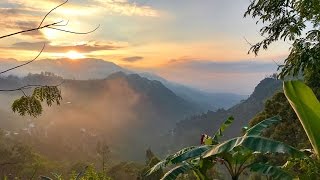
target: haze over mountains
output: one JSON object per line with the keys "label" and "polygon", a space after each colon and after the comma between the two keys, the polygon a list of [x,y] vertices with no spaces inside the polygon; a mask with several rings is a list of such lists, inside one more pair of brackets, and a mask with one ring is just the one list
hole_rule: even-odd
{"label": "haze over mountains", "polygon": [[[106,61],[98,59],[83,59],[79,60],[65,59],[58,59],[54,60],[47,59],[36,61],[20,69],[15,70],[9,73],[20,77],[25,76],[29,73],[38,74],[42,72],[51,72],[66,79],[86,80],[93,79],[103,79],[116,72],[123,72],[127,74],[132,74],[136,73],[151,80],[155,80],[159,81],[179,96],[190,102],[197,104],[203,111],[211,110],[215,110],[221,108],[228,108],[236,104],[248,96],[243,95],[230,93],[212,92],[205,92],[200,90],[176,83],[167,80],[155,74],[151,73],[145,73],[135,72],[119,66],[111,62]],[[1,59],[1,68],[4,69],[12,67],[23,63],[13,59]]]}
{"label": "haze over mountains", "polygon": [[[264,79],[256,88],[253,94],[247,100],[240,102],[246,98],[240,95],[225,93],[208,93],[171,82],[153,74],[147,73],[135,74],[131,71],[120,67],[112,63],[94,59],[88,59],[75,63],[71,60],[63,59],[55,61],[49,60],[37,61],[24,69],[25,72],[17,71],[13,73],[22,76],[28,71],[32,73],[39,73],[45,71],[50,71],[54,73],[29,74],[24,77],[9,76],[0,78],[0,89],[7,89],[22,86],[28,84],[45,84],[50,85],[60,83],[64,78],[59,76],[66,76],[65,83],[61,86],[64,99],[61,105],[45,109],[44,113],[39,119],[33,120],[28,117],[20,117],[12,113],[9,106],[13,100],[21,96],[21,92],[5,93],[0,93],[1,101],[0,126],[12,134],[21,135],[36,146],[41,153],[52,152],[53,148],[55,153],[46,155],[52,158],[57,158],[59,154],[68,154],[69,159],[76,159],[80,155],[87,156],[91,155],[82,153],[94,152],[94,144],[101,139],[106,140],[115,153],[123,158],[134,160],[143,160],[143,151],[150,146],[158,153],[163,154],[177,147],[196,144],[201,133],[210,133],[231,114],[237,118],[234,124],[226,134],[231,137],[239,134],[239,127],[244,125],[257,113],[262,109],[264,101],[278,88],[280,82],[271,78]],[[3,69],[20,63],[13,60],[1,61]],[[78,145],[80,149],[69,149]],[[75,74],[81,80],[75,79]],[[125,151],[130,147],[130,152]]]}
{"label": "haze over mountains", "polygon": [[243,127],[247,126],[248,122],[258,113],[263,109],[265,101],[269,98],[276,92],[281,90],[282,85],[282,81],[281,81],[271,77],[262,80],[256,87],[254,91],[249,98],[234,106],[226,110],[222,109],[215,111],[209,111],[201,115],[197,115],[186,119],[177,123],[175,127],[165,136],[162,138],[166,139],[170,139],[167,148],[163,146],[163,150],[165,151],[174,147],[177,149],[187,146],[199,145],[200,140],[202,134],[212,135],[228,117],[233,116],[235,119],[231,126],[224,132],[224,138],[228,139],[240,135]]}

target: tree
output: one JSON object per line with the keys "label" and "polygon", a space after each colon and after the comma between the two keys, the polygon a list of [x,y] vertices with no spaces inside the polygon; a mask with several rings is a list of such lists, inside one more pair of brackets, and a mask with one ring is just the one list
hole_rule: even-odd
{"label": "tree", "polygon": [[[288,81],[284,82],[284,93],[280,93],[275,95],[272,101],[267,102],[265,111],[259,115],[279,113],[288,121],[277,125],[270,130],[281,130],[268,135],[277,138],[284,138],[280,136],[287,134],[289,139],[294,138],[296,142],[290,141],[296,146],[313,147],[312,152],[309,158],[298,159],[294,159],[294,163],[288,163],[290,168],[296,170],[295,173],[299,175],[308,175],[302,178],[313,179],[319,176],[320,169],[319,154],[320,149],[318,132],[319,126],[319,111],[320,85],[320,46],[319,42],[320,38],[320,4],[319,0],[252,0],[244,16],[251,16],[258,19],[257,23],[262,22],[265,26],[259,30],[264,37],[263,41],[253,44],[248,53],[253,52],[257,55],[261,48],[266,49],[274,42],[281,40],[288,40],[292,43],[289,56],[285,59],[284,64],[279,66],[280,73],[279,77],[286,80],[294,78],[300,78],[302,74],[305,83],[311,87],[311,89],[302,83],[297,81]],[[273,112],[267,110],[272,106],[276,107]],[[297,124],[300,120],[300,127],[296,128],[291,128]],[[258,117],[253,120],[253,123],[257,122]],[[277,96],[284,100],[276,100]],[[306,134],[310,142],[306,141]],[[293,164],[298,165],[298,168],[291,165]],[[302,126],[305,132],[301,133]]]}
{"label": "tree", "polygon": [[303,73],[309,72],[319,74],[320,66],[319,67],[320,59],[320,46],[319,42],[320,38],[320,5],[319,0],[252,0],[244,16],[251,16],[258,19],[257,23],[262,22],[265,26],[260,29],[260,33],[264,38],[262,41],[255,44],[250,48],[249,53],[253,51],[257,56],[261,48],[266,49],[274,42],[281,40],[293,42],[291,47],[291,51],[288,57],[285,59],[284,64],[279,66],[280,72],[279,77],[283,78],[289,75],[295,76],[302,72]]}
{"label": "tree", "polygon": [[97,144],[97,145],[96,149],[98,154],[101,158],[102,168],[102,172],[104,172],[105,174],[106,170],[106,163],[109,158],[111,150],[110,152],[110,150],[108,145],[104,142],[101,143],[100,140]]}
{"label": "tree", "polygon": [[[55,102],[58,106],[62,99],[61,92],[58,87],[64,83],[62,82],[55,85],[49,85],[31,84],[16,88],[12,89],[0,89],[0,92],[5,92],[20,91],[24,94],[22,97],[14,101],[12,105],[12,110],[18,113],[22,116],[29,115],[35,117],[40,116],[43,110],[41,102],[45,102],[49,107]],[[46,19],[53,11],[62,6],[68,2],[68,0],[60,4],[49,11],[43,18],[39,24],[39,26],[34,28],[24,30],[9,34],[1,36],[0,35],[0,39],[7,38],[20,34],[33,31],[38,31],[42,29],[51,29],[63,32],[75,34],[88,34],[93,32],[97,30],[99,26],[94,29],[94,30],[86,32],[77,32],[63,29],[59,28],[62,27],[67,26],[69,21],[66,22],[63,20],[47,24],[44,24]],[[20,65],[1,71],[0,76],[15,69],[17,69],[27,65],[35,61],[41,54],[45,48],[45,43],[42,48],[38,54],[35,58]],[[33,89],[32,95],[29,95],[24,91]]]}

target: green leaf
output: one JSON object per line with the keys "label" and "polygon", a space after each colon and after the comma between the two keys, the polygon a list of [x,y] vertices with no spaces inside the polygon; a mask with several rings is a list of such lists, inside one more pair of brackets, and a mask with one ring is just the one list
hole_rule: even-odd
{"label": "green leaf", "polygon": [[183,174],[193,169],[195,166],[189,163],[185,162],[180,165],[172,169],[165,174],[161,179],[162,180],[174,180],[181,174]]}
{"label": "green leaf", "polygon": [[44,101],[46,102],[48,106],[52,106],[52,105],[55,101],[57,105],[60,105],[60,101],[62,100],[61,92],[58,88],[57,86],[44,86],[42,87],[38,87],[34,89],[33,94],[32,96],[42,102]]}
{"label": "green leaf", "polygon": [[213,137],[213,145],[218,144],[219,142],[219,138],[223,136],[223,134],[222,133],[231,125],[234,120],[234,119],[232,116],[228,118],[220,127],[216,132]]}
{"label": "green leaf", "polygon": [[165,160],[158,162],[158,163],[151,168],[151,169],[146,172],[145,176],[148,176],[167,166],[168,165],[166,161],[167,160]]}
{"label": "green leaf", "polygon": [[246,131],[246,135],[249,136],[257,136],[261,135],[261,134],[263,131],[264,130],[270,126],[274,124],[279,123],[281,121],[281,117],[280,116],[276,116],[271,118],[270,118],[262,121],[254,126],[247,130]]}
{"label": "green leaf", "polygon": [[229,152],[239,147],[243,147],[247,148],[252,151],[262,153],[283,153],[291,155],[297,157],[303,157],[304,155],[305,154],[291,146],[287,145],[284,143],[266,138],[257,136],[242,136],[244,137],[239,137],[231,139],[214,147],[205,154],[204,157],[205,158],[218,155],[222,153]]}
{"label": "green leaf", "polygon": [[297,115],[313,147],[315,152],[319,159],[320,145],[320,104],[317,98],[311,89],[301,81],[285,81],[284,84],[284,91],[286,96]]}
{"label": "green leaf", "polygon": [[196,147],[187,151],[184,151],[186,152],[179,154],[181,155],[175,156],[175,157],[171,159],[172,164],[175,164],[180,163],[184,161],[196,158],[201,156],[202,154],[210,149],[211,149],[212,146],[205,145],[203,146]]}
{"label": "green leaf", "polygon": [[22,96],[22,97],[14,101],[11,108],[12,108],[13,112],[15,112],[20,113],[18,114],[22,116],[29,115],[35,117],[41,115],[42,111],[42,109],[41,102],[37,99],[32,96]]}
{"label": "green leaf", "polygon": [[292,176],[285,171],[278,167],[265,164],[259,163],[255,163],[250,166],[250,170],[264,175],[269,176],[276,180],[292,180],[293,178]]}
{"label": "green leaf", "polygon": [[185,148],[179,151],[174,154],[170,155],[165,159],[161,161],[154,166],[147,172],[147,176],[159,170],[160,169],[165,167],[169,165],[181,163],[187,160],[195,159],[195,158],[199,157],[205,152],[210,149],[211,149],[212,146],[203,145],[205,146],[191,147]]}

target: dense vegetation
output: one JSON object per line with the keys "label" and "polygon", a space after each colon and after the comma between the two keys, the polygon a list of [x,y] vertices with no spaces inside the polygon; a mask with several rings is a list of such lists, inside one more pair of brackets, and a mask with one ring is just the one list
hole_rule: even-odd
{"label": "dense vegetation", "polygon": [[[258,55],[261,48],[266,49],[274,42],[281,40],[293,42],[291,52],[283,65],[279,66],[279,78],[283,80],[283,92],[278,88],[281,81],[271,78],[264,79],[249,99],[227,110],[221,109],[217,111],[190,118],[177,124],[177,128],[169,135],[182,136],[183,141],[170,140],[169,147],[165,143],[172,137],[165,136],[159,137],[162,132],[154,132],[155,128],[166,129],[171,121],[140,127],[143,133],[137,135],[126,139],[127,141],[121,144],[128,148],[145,143],[143,136],[158,134],[157,139],[165,138],[156,143],[164,143],[156,149],[163,148],[161,152],[167,152],[190,142],[183,142],[186,138],[194,145],[184,148],[162,160],[158,159],[149,148],[146,152],[146,163],[136,163],[124,162],[114,157],[113,147],[108,144],[112,140],[118,142],[125,139],[116,139],[127,131],[124,130],[112,138],[109,134],[96,135],[91,129],[108,127],[98,119],[107,115],[99,114],[95,110],[102,106],[94,106],[92,110],[94,127],[88,128],[85,120],[81,126],[70,125],[71,129],[62,130],[64,123],[58,125],[53,134],[59,135],[54,137],[49,136],[46,127],[35,128],[33,123],[28,124],[29,128],[23,129],[19,132],[9,131],[0,131],[0,177],[6,179],[35,179],[39,176],[43,179],[99,179],[103,180],[114,179],[143,179],[147,180],[166,179],[191,179],[208,180],[216,178],[229,178],[236,180],[243,178],[291,179],[295,178],[304,179],[319,179],[320,175],[320,110],[320,70],[319,66],[320,58],[320,30],[320,4],[318,0],[253,0],[244,16],[251,16],[266,25],[260,30],[265,39],[253,45],[250,51]],[[140,97],[149,99],[148,107],[139,102],[139,98],[132,100],[135,112],[141,112],[147,108],[149,113],[147,117],[136,116],[136,119],[156,119],[158,115],[164,115],[161,119],[178,119],[193,110],[193,106],[166,88],[159,81],[150,81],[137,75],[128,76],[121,73],[116,73],[103,80],[81,81],[75,81],[71,80],[62,87],[71,101],[83,100],[79,107],[75,107],[69,112],[79,112],[86,105],[100,103],[97,98],[88,94],[88,89],[92,91],[92,83],[98,88],[95,92],[99,95],[101,91],[110,90],[106,97],[110,99],[121,89],[123,99],[118,104],[113,104],[108,107],[122,107],[130,102],[127,97]],[[36,117],[42,114],[42,101],[50,106],[54,103],[60,104],[61,98],[61,93],[57,86],[40,85],[34,89],[20,89],[24,95],[13,103],[12,110],[23,116],[28,115]],[[29,75],[23,80],[13,77],[1,79],[3,85],[11,86],[11,83],[28,83],[31,77],[36,78],[35,82],[41,83],[42,78],[57,80],[62,79],[49,73],[40,75]],[[81,137],[76,140],[63,134],[68,131],[74,132],[73,137]],[[136,125],[140,124],[139,120],[127,127],[131,129]],[[211,127],[211,125],[220,123],[221,127]],[[124,153],[115,152],[120,156],[125,157]],[[52,115],[66,109],[58,109]],[[227,133],[229,127],[234,134]],[[116,117],[122,117],[123,110]],[[264,100],[264,109],[259,113],[262,108]],[[172,112],[180,111],[178,115]],[[77,118],[81,120],[82,113]],[[137,136],[140,141],[135,141]],[[109,141],[105,142],[107,136]],[[226,132],[227,136],[223,137]]]}

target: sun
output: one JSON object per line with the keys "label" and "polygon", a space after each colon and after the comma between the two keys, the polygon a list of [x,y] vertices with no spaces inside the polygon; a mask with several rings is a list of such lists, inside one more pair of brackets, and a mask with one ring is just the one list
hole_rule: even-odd
{"label": "sun", "polygon": [[68,52],[67,51],[66,56],[67,58],[75,60],[78,59],[85,58],[85,55],[82,54],[76,51],[72,50]]}

